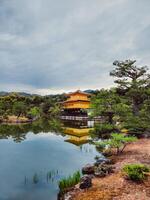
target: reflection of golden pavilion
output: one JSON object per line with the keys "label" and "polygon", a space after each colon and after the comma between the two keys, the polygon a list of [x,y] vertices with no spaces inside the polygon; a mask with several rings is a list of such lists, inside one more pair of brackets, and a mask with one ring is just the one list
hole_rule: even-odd
{"label": "reflection of golden pavilion", "polygon": [[72,143],[76,145],[79,145],[87,143],[89,140],[89,131],[93,128],[70,128],[68,127],[64,129],[64,133],[69,136],[68,139],[64,140],[71,143]]}
{"label": "reflection of golden pavilion", "polygon": [[77,128],[65,128],[64,131],[65,134],[79,137],[85,136],[89,135],[89,131],[93,128],[81,128],[83,129],[79,128],[81,129]]}
{"label": "reflection of golden pavilion", "polygon": [[86,144],[89,140],[89,136],[78,137],[74,136],[69,136],[69,138],[64,141],[77,145],[79,145]]}

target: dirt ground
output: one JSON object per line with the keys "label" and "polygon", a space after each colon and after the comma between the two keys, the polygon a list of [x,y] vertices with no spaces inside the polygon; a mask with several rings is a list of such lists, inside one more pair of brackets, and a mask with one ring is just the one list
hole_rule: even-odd
{"label": "dirt ground", "polygon": [[141,163],[145,164],[150,165],[150,139],[140,139],[140,140],[127,146],[123,154],[119,156],[115,157],[116,161],[114,165],[115,167],[115,173],[103,178],[94,178],[92,181],[93,185],[90,189],[82,191],[77,192],[74,197],[73,200],[150,200],[150,175],[147,180],[142,183],[135,183],[129,180],[126,180],[123,176],[121,172],[121,169],[124,164],[131,163]]}

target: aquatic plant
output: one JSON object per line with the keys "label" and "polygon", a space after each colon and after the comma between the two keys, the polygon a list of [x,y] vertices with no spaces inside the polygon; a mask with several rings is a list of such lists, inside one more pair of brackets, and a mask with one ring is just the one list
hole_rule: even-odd
{"label": "aquatic plant", "polygon": [[37,174],[35,173],[33,177],[33,183],[36,184],[39,182],[39,178]]}
{"label": "aquatic plant", "polygon": [[65,190],[74,186],[78,183],[79,183],[79,182],[81,178],[81,176],[80,171],[75,172],[72,176],[69,176],[66,178],[61,179],[58,184],[59,186],[60,192],[64,192]]}

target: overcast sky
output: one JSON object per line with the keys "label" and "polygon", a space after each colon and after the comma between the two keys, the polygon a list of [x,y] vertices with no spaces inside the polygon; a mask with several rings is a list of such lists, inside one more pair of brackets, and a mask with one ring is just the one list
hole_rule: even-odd
{"label": "overcast sky", "polygon": [[0,0],[0,91],[23,91],[33,93],[45,94],[58,93],[65,91],[70,91],[78,89],[99,89],[104,87],[108,88],[113,85],[113,79],[109,77],[109,73],[113,68],[112,64],[114,60],[137,59],[137,64],[150,66],[150,0]]}

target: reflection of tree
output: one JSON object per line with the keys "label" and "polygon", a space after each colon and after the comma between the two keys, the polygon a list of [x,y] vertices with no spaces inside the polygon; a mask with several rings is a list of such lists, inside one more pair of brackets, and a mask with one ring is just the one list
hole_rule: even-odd
{"label": "reflection of tree", "polygon": [[11,125],[5,124],[1,124],[0,127],[0,139],[7,139],[8,137],[12,137],[15,142],[20,142],[26,139],[26,134],[29,132],[34,132],[32,133],[37,134],[41,132],[46,132],[44,133],[52,132],[61,134],[62,130],[61,126],[61,122],[59,120],[55,119],[49,120],[41,119],[32,123],[26,124]]}

